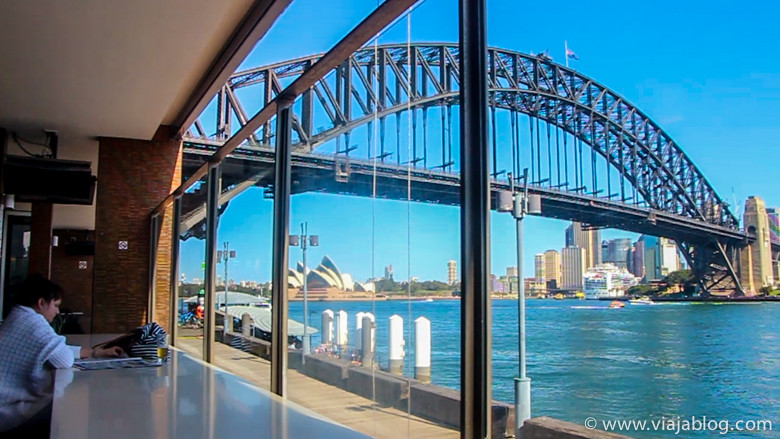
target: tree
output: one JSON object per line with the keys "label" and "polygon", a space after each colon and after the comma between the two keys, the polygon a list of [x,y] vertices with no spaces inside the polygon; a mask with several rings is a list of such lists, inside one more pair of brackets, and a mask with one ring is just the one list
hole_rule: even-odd
{"label": "tree", "polygon": [[629,288],[626,292],[628,296],[642,296],[654,294],[658,292],[656,289],[648,285],[644,285],[640,284]]}
{"label": "tree", "polygon": [[696,279],[692,271],[688,269],[681,270],[675,271],[669,274],[663,281],[668,285],[682,285],[687,286],[696,284]]}

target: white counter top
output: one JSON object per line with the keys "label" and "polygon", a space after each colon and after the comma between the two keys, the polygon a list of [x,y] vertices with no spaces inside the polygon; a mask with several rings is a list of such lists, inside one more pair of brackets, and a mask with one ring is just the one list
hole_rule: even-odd
{"label": "white counter top", "polygon": [[[173,350],[171,362],[159,367],[92,371],[62,370],[57,371],[51,430],[51,438],[61,439],[90,438],[180,438],[185,439],[208,438],[365,438],[368,437],[328,420],[300,406],[259,388],[238,377],[195,359],[177,350]],[[69,338],[70,343],[92,344],[97,338]]]}

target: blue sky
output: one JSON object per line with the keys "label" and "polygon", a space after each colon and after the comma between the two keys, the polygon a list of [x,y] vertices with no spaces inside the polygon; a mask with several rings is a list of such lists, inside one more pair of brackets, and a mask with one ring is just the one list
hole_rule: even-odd
{"label": "blue sky", "polygon": [[[489,45],[527,53],[548,50],[557,62],[563,62],[564,39],[580,58],[570,66],[616,91],[656,121],[692,159],[722,198],[743,205],[748,195],[761,195],[769,206],[780,206],[780,192],[775,188],[780,160],[780,110],[780,63],[776,56],[775,18],[780,9],[773,1],[747,8],[733,1],[712,1],[703,9],[699,2],[659,1],[652,4],[608,1],[589,8],[581,2],[565,1],[554,3],[505,1],[488,1]],[[309,260],[317,263],[327,252],[341,268],[359,280],[382,274],[384,265],[393,265],[396,279],[414,277],[445,280],[447,259],[460,260],[457,208],[326,195],[307,194],[293,196],[291,230],[297,231],[301,221],[308,221],[310,232],[319,234],[321,246],[310,251]],[[327,51],[377,5],[375,1],[337,0],[296,0],[242,65],[242,69]],[[220,222],[219,242],[229,241],[240,257],[231,263],[230,278],[267,281],[270,277],[272,203],[264,199],[260,190],[250,189],[232,202]],[[457,0],[429,0],[416,8],[411,17],[411,35],[414,42],[457,42]],[[525,273],[533,272],[533,254],[563,247],[565,222],[542,218],[528,218],[525,224]],[[501,273],[515,261],[514,222],[509,215],[492,214],[492,272]],[[189,278],[203,276],[199,274],[204,248],[202,241],[189,240],[182,245],[182,271]],[[408,31],[405,18],[383,34],[379,43],[404,42]],[[620,231],[603,231],[604,238],[636,235]],[[291,263],[301,257],[298,249],[291,250]]]}

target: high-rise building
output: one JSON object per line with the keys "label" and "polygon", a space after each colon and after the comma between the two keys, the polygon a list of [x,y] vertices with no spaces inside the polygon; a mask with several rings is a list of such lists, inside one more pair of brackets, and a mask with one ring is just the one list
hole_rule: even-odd
{"label": "high-rise building", "polygon": [[751,242],[746,250],[742,252],[742,287],[749,292],[756,293],[764,286],[770,286],[774,284],[774,276],[772,264],[772,256],[770,238],[771,233],[768,213],[764,202],[760,197],[750,196],[746,201],[744,215],[744,225],[747,233],[755,236],[755,241]]}
{"label": "high-rise building", "polygon": [[607,251],[603,255],[603,262],[613,264],[619,268],[628,268],[628,257],[632,244],[630,239],[624,238],[612,239],[614,240],[605,241],[607,244]]}
{"label": "high-rise building", "polygon": [[591,230],[587,229],[583,229],[582,224],[577,222],[573,222],[565,231],[566,240],[566,247],[571,247],[576,246],[586,250],[585,260],[584,261],[586,269],[597,265],[602,262],[600,231],[595,229]]}
{"label": "high-rise building", "polygon": [[545,279],[545,265],[544,254],[535,254],[535,279]]}
{"label": "high-rise building", "polygon": [[385,279],[393,279],[393,274],[394,276],[392,265],[389,265],[384,268],[384,275]]}
{"label": "high-rise building", "polygon": [[645,242],[641,239],[633,244],[631,255],[632,255],[631,273],[635,276],[641,280],[645,277]]}
{"label": "high-rise building", "polygon": [[681,269],[681,264],[680,257],[676,243],[672,240],[667,238],[660,238],[661,266],[661,273],[663,278],[673,272]]}
{"label": "high-rise building", "polygon": [[516,267],[507,267],[506,270],[506,276],[509,278],[518,276],[518,268]]}
{"label": "high-rise building", "polygon": [[449,285],[453,285],[458,282],[457,281],[458,277],[457,269],[457,265],[456,261],[452,260],[450,260],[447,264],[447,268],[448,274],[447,281]]}
{"label": "high-rise building", "polygon": [[544,262],[545,280],[549,283],[554,281],[555,288],[559,288],[562,282],[561,261],[559,252],[555,250],[548,250],[544,252]]}
{"label": "high-rise building", "polygon": [[674,241],[667,238],[644,235],[639,239],[644,247],[644,263],[645,279],[647,282],[660,281],[671,273],[680,269],[680,256],[676,245]]}
{"label": "high-rise building", "polygon": [[586,270],[585,266],[586,252],[585,248],[575,247],[567,247],[562,249],[562,279],[561,288],[572,290],[581,290],[583,287],[583,278]]}

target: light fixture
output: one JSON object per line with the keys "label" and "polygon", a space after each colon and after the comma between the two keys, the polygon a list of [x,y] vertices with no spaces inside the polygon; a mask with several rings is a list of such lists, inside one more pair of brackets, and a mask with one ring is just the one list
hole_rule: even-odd
{"label": "light fixture", "polygon": [[5,202],[4,204],[6,209],[14,209],[15,207],[15,199],[13,194],[7,194],[5,197]]}

